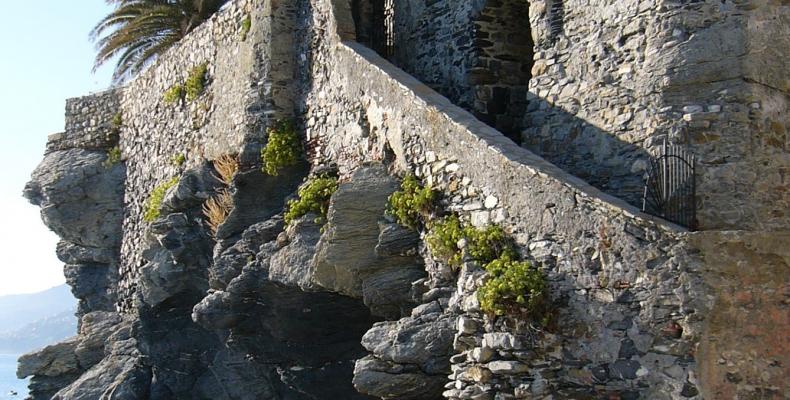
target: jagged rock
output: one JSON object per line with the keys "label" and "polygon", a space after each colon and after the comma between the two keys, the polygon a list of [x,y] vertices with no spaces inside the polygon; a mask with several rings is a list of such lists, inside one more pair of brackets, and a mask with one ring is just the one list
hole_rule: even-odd
{"label": "jagged rock", "polygon": [[207,269],[210,262],[210,241],[205,231],[191,223],[187,215],[183,213],[174,213],[154,222],[149,229],[148,240],[151,246],[142,253],[148,261],[140,270],[140,278],[139,287],[142,301],[149,306],[154,307],[171,298],[188,290],[204,292],[208,286],[206,278],[200,274],[192,272]]}
{"label": "jagged rock", "polygon": [[91,312],[82,317],[81,322],[79,335],[80,341],[74,350],[76,356],[81,367],[86,369],[91,367],[101,361],[105,355],[105,346],[108,338],[124,327],[119,325],[122,321],[122,317],[118,314],[113,312]]}
{"label": "jagged rock", "polygon": [[96,399],[119,400],[138,400],[148,399],[148,389],[151,379],[150,370],[142,366],[140,362],[140,355],[136,348],[136,341],[132,339],[121,341],[112,344],[110,354],[99,363],[80,376],[77,380],[61,390],[53,396],[51,400],[92,400]]}
{"label": "jagged rock", "polygon": [[233,195],[233,201],[234,207],[224,222],[218,229],[216,235],[217,239],[226,239],[243,231],[251,225],[268,219],[282,211],[285,199],[295,191],[307,173],[307,165],[303,163],[299,165],[282,169],[277,176],[269,176],[257,168],[249,171],[244,171],[237,174],[233,183],[237,189]]}
{"label": "jagged rock", "polygon": [[373,273],[388,266],[385,259],[378,257],[374,250],[378,244],[379,238],[378,220],[384,215],[388,198],[398,187],[397,181],[387,173],[386,168],[379,163],[360,167],[347,182],[340,184],[330,203],[325,231],[316,249],[313,281],[326,289],[354,297],[363,297],[363,281]]}
{"label": "jagged rock", "polygon": [[[266,221],[255,224],[245,230],[240,240],[214,257],[214,261],[209,270],[209,281],[211,289],[225,289],[230,282],[240,274],[243,267],[254,261],[262,245],[275,239],[284,227],[284,221],[280,214]],[[219,249],[215,248],[215,252]]]}
{"label": "jagged rock", "polygon": [[75,298],[80,299],[79,310],[79,314],[84,314],[93,311],[107,311],[114,310],[115,306],[115,283],[117,280],[117,274],[114,268],[106,264],[84,264],[74,265],[68,264],[64,266],[64,274],[67,284],[71,287],[71,291]]}
{"label": "jagged rock", "polygon": [[402,399],[433,399],[440,398],[450,370],[450,358],[455,327],[455,317],[449,314],[441,313],[438,302],[414,308],[416,317],[408,317],[392,322],[381,322],[374,325],[362,338],[362,345],[372,354],[358,362],[355,368],[354,384],[361,392],[383,398]]}
{"label": "jagged rock", "polygon": [[224,184],[214,175],[212,166],[207,162],[203,162],[200,166],[184,172],[173,189],[168,191],[162,202],[162,209],[163,213],[171,213],[199,207],[217,191]]}
{"label": "jagged rock", "polygon": [[403,366],[379,360],[371,355],[357,361],[355,366],[353,384],[358,391],[383,399],[412,400],[434,400],[440,397],[447,379],[442,376],[429,376],[419,371],[403,372]]}
{"label": "jagged rock", "polygon": [[390,319],[394,319],[407,314],[414,304],[412,296],[412,282],[425,276],[425,271],[419,266],[404,266],[391,268],[374,273],[363,281],[363,303],[370,308],[372,313]]}
{"label": "jagged rock", "polygon": [[228,329],[238,324],[240,315],[232,310],[237,303],[237,300],[233,294],[223,291],[217,291],[207,295],[201,302],[194,306],[192,313],[192,320],[202,326],[208,329]]}
{"label": "jagged rock", "polygon": [[68,264],[95,263],[100,264],[109,264],[113,263],[117,260],[117,256],[112,249],[81,246],[61,239],[57,246],[56,253],[61,261]]}
{"label": "jagged rock", "polygon": [[21,379],[30,376],[41,376],[54,377],[72,374],[80,372],[80,366],[75,351],[80,342],[79,337],[73,337],[62,342],[48,346],[38,351],[26,354],[20,357],[18,362],[17,377]]}
{"label": "jagged rock", "polygon": [[311,266],[317,244],[321,235],[321,227],[315,223],[317,215],[310,213],[292,222],[287,228],[285,232],[287,244],[271,257],[269,265],[269,279],[274,282],[278,282],[286,285],[297,286],[306,290],[312,290],[314,286],[311,280]]}
{"label": "jagged rock", "polygon": [[32,203],[41,207],[41,215],[44,223],[64,240],[81,246],[99,248],[116,248],[120,245],[121,235],[121,222],[123,214],[123,203],[125,171],[123,164],[117,164],[108,169],[103,163],[107,157],[104,152],[79,149],[69,149],[48,154],[32,174],[31,181],[26,184],[23,194]]}
{"label": "jagged rock", "polygon": [[402,226],[396,223],[384,223],[380,222],[379,225],[380,235],[379,233],[378,243],[375,248],[376,254],[383,257],[390,256],[408,256],[417,254],[417,248],[420,239],[419,234],[415,231]]}

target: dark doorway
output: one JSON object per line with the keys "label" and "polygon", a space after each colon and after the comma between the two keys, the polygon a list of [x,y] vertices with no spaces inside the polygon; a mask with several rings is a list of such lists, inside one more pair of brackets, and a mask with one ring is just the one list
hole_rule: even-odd
{"label": "dark doorway", "polygon": [[352,0],[352,14],[356,29],[357,42],[361,43],[372,49],[385,58],[390,59],[394,53],[394,37],[393,24],[394,0]]}
{"label": "dark doorway", "polygon": [[517,143],[521,144],[521,133],[524,117],[527,107],[527,96],[533,61],[534,46],[529,23],[529,3],[523,0],[489,0],[475,22],[475,47],[477,51],[477,57],[470,79],[475,91],[474,111],[477,117],[502,132]]}

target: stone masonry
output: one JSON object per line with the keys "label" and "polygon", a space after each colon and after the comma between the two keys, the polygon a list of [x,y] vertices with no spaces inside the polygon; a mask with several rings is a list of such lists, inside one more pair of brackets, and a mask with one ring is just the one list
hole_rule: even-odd
{"label": "stone masonry", "polygon": [[[24,194],[41,207],[44,221],[63,238],[58,251],[81,307],[82,324],[79,337],[26,357],[20,374],[34,376],[35,398],[87,399],[115,391],[130,398],[321,398],[319,382],[337,382],[332,398],[432,399],[787,399],[790,358],[787,344],[790,201],[788,197],[790,75],[781,61],[790,50],[790,5],[778,1],[562,0],[386,0],[235,0],[124,87],[68,101],[65,132],[50,137],[45,157]],[[467,261],[456,271],[432,255],[423,240],[427,232],[408,232],[383,216],[385,197],[407,173],[441,193],[441,206],[477,228],[497,224],[513,237],[522,256],[542,272],[549,286],[551,317],[546,327],[518,317],[494,317],[481,312],[476,292],[487,276],[481,266]],[[327,225],[322,229],[311,214],[286,227],[281,214],[284,202],[306,172],[296,166],[278,178],[260,174],[260,151],[272,120],[292,118],[306,141],[312,174],[337,170],[341,190],[332,199]],[[648,157],[663,141],[687,146],[697,157],[699,233],[640,212],[638,206]],[[200,216],[202,200],[222,187],[208,162],[222,155],[238,155],[241,171],[226,188],[233,192],[234,212],[213,237]],[[175,176],[186,177],[166,197],[173,212],[151,224],[142,220],[144,203],[154,188]],[[205,89],[196,99],[165,102],[162,94],[204,62],[208,69]],[[121,163],[105,164],[116,145],[122,153]],[[72,361],[60,372],[48,367],[64,356]],[[242,36],[243,20],[250,18],[251,30]]]}

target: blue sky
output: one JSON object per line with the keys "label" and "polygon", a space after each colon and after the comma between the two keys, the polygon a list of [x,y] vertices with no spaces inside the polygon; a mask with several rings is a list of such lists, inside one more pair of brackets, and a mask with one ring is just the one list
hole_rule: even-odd
{"label": "blue sky", "polygon": [[103,0],[45,0],[41,1],[9,1],[4,3],[0,19],[0,116],[0,204],[2,206],[4,225],[0,231],[0,295],[38,291],[63,283],[62,264],[55,256],[56,236],[47,230],[40,220],[38,210],[21,197],[21,192],[32,171],[42,158],[47,136],[63,130],[65,99],[109,87],[111,67],[104,67],[95,74],[91,73],[95,47],[88,41],[88,34],[93,25],[111,9]]}

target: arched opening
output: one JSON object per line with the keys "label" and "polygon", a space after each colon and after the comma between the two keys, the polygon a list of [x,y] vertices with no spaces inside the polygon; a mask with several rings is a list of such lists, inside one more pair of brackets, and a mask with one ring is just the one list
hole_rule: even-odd
{"label": "arched opening", "polygon": [[475,92],[474,112],[478,118],[502,132],[517,143],[521,142],[522,121],[527,108],[527,95],[533,61],[534,46],[529,23],[529,3],[524,0],[488,0],[485,7],[475,21],[475,39],[474,44],[477,54],[474,67],[471,72],[470,79]]}

